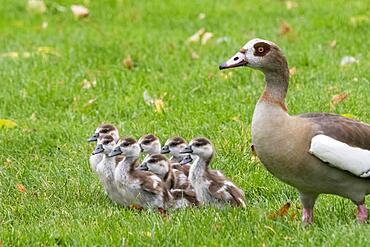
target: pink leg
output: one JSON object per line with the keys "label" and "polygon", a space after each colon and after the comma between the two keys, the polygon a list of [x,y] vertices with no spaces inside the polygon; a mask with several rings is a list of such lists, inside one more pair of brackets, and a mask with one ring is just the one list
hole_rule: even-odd
{"label": "pink leg", "polygon": [[303,210],[303,214],[302,219],[303,223],[308,224],[312,224],[313,222],[313,209],[311,208],[304,208]]}
{"label": "pink leg", "polygon": [[304,224],[312,224],[314,219],[313,212],[314,205],[316,200],[318,196],[317,194],[308,193],[300,192],[300,199],[303,205],[303,211],[302,220]]}
{"label": "pink leg", "polygon": [[368,211],[365,204],[363,202],[359,204],[358,205],[358,212],[357,217],[358,221],[360,224],[365,223],[366,223],[366,222],[368,218]]}

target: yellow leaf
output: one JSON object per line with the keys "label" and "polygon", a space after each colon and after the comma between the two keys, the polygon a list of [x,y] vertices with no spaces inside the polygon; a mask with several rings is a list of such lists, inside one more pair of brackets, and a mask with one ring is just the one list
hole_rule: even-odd
{"label": "yellow leaf", "polygon": [[199,41],[201,37],[205,32],[205,28],[202,28],[199,30],[194,34],[190,37],[188,39],[188,43],[195,43]]}
{"label": "yellow leaf", "polygon": [[87,108],[93,105],[96,100],[96,97],[95,96],[89,100],[85,103],[83,107],[86,108]]}
{"label": "yellow leaf", "polygon": [[205,32],[202,37],[201,42],[202,45],[204,45],[213,37],[213,33],[209,32]]}
{"label": "yellow leaf", "polygon": [[13,121],[8,119],[0,119],[0,127],[8,128],[12,128],[16,127],[17,123],[16,125],[16,122]]}
{"label": "yellow leaf", "polygon": [[289,72],[290,76],[294,76],[297,72],[297,68],[295,67],[293,67],[289,69]]}
{"label": "yellow leaf", "polygon": [[154,102],[155,107],[155,111],[158,113],[162,113],[164,109],[164,103],[162,99],[155,99]]}
{"label": "yellow leaf", "polygon": [[6,52],[8,53],[3,53],[2,56],[5,57],[9,57],[15,59],[19,57],[19,53],[17,52]]}
{"label": "yellow leaf", "polygon": [[60,55],[54,48],[46,46],[42,47],[38,47],[37,50],[38,53],[44,55],[49,55],[60,56]]}
{"label": "yellow leaf", "polygon": [[341,114],[341,116],[352,119],[358,120],[358,116],[357,118],[356,116],[352,114],[347,113],[345,114]]}

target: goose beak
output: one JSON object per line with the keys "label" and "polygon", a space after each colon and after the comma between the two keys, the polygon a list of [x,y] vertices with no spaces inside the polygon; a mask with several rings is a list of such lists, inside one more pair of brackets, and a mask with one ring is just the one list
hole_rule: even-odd
{"label": "goose beak", "polygon": [[180,165],[184,165],[189,163],[193,161],[193,160],[190,155],[186,155],[180,162]]}
{"label": "goose beak", "polygon": [[193,151],[191,147],[192,146],[188,146],[184,148],[185,149],[180,150],[180,154],[194,153],[193,152]]}
{"label": "goose beak", "polygon": [[119,146],[115,148],[108,154],[108,157],[111,157],[116,156],[122,154],[122,152]]}
{"label": "goose beak", "polygon": [[249,63],[248,62],[246,59],[246,55],[244,53],[240,52],[237,53],[227,61],[219,66],[219,68],[220,70],[232,68],[236,67],[245,66]]}
{"label": "goose beak", "polygon": [[148,171],[148,167],[146,162],[143,162],[143,164],[142,162],[138,168],[139,170]]}
{"label": "goose beak", "polygon": [[90,142],[94,142],[98,140],[99,134],[100,133],[95,133],[94,135],[87,139],[89,140],[86,141]]}
{"label": "goose beak", "polygon": [[139,144],[140,150],[140,152],[144,152],[144,149],[143,149],[141,144]]}
{"label": "goose beak", "polygon": [[92,154],[95,155],[103,152],[104,150],[103,145],[102,144],[98,144]]}
{"label": "goose beak", "polygon": [[170,150],[168,145],[164,145],[161,150],[161,154],[165,154],[170,153]]}

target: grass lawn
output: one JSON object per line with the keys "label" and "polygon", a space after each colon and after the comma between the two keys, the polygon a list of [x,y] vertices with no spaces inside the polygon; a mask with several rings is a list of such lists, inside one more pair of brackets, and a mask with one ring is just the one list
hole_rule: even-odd
{"label": "grass lawn", "polygon": [[[365,122],[370,122],[370,54],[369,50],[370,30],[370,5],[368,1],[294,1],[291,10],[284,1],[253,0],[247,1],[159,1],[117,1],[67,0],[46,1],[47,11],[42,14],[27,10],[26,0],[0,0],[0,118],[16,121],[17,128],[0,128],[0,246],[80,245],[139,246],[321,246],[369,246],[370,225],[357,225],[355,216],[356,208],[350,201],[334,196],[321,196],[316,206],[315,224],[309,227],[301,226],[301,209],[297,191],[274,178],[259,161],[251,157],[250,144],[250,126],[253,109],[263,88],[263,75],[247,68],[219,72],[218,65],[230,57],[248,40],[255,37],[273,40],[285,51],[290,67],[296,67],[296,73],[291,77],[287,103],[291,114],[320,111],[349,114]],[[105,196],[98,180],[90,170],[88,157],[94,147],[85,140],[101,122],[109,122],[118,126],[124,135],[131,135],[137,138],[146,133],[156,133],[163,141],[171,135],[180,135],[188,139],[197,136],[206,136],[214,142],[217,152],[213,166],[222,170],[245,191],[248,202],[247,209],[188,209],[172,212],[167,220],[152,212],[137,213],[114,205]],[[215,35],[204,45],[185,41],[201,27]],[[70,4],[83,4],[90,9],[89,18],[78,20],[70,12]],[[145,90],[155,99],[163,99],[163,111],[157,112],[155,106],[146,104],[142,98]],[[271,219],[270,215],[288,202],[292,203],[288,215]],[[348,98],[334,107],[330,107],[331,97],[343,92],[348,93]],[[355,57],[358,63],[340,67],[340,59],[347,55]],[[128,70],[121,62],[130,55],[135,67]],[[88,89],[83,88],[84,80],[91,81],[96,79],[96,86]],[[291,27],[280,33],[283,20]],[[206,18],[199,18],[199,13],[204,13]]]}

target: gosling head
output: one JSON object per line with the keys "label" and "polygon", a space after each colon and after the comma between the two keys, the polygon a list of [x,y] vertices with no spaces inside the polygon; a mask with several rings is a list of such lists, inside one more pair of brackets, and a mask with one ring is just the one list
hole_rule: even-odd
{"label": "gosling head", "polygon": [[186,141],[183,138],[179,137],[173,137],[168,139],[163,147],[162,146],[161,152],[162,154],[166,154],[169,153],[175,157],[179,157],[183,155],[179,152],[187,146],[187,145]]}
{"label": "gosling head", "polygon": [[286,59],[278,46],[272,42],[267,40],[259,39],[252,39],[243,46],[239,51],[227,61],[219,66],[220,70],[238,67],[243,66],[247,66],[252,68],[259,69],[265,72],[278,71],[287,68],[287,64]]}
{"label": "gosling head", "polygon": [[161,154],[152,154],[144,160],[140,166],[137,169],[150,171],[155,174],[162,178],[164,178],[167,174],[168,173],[170,168],[168,159],[163,155]]}
{"label": "gosling head", "polygon": [[114,126],[110,124],[102,124],[96,129],[94,134],[86,141],[90,142],[94,142],[99,140],[98,139],[101,135],[105,135],[107,134],[112,136],[116,142],[118,141],[119,137],[118,129]]}
{"label": "gosling head", "polygon": [[107,155],[113,150],[116,143],[112,135],[107,134],[105,135],[100,135],[99,139],[98,139],[96,147],[92,154],[95,155],[101,153],[103,153]]}
{"label": "gosling head", "polygon": [[123,156],[131,158],[138,158],[140,154],[140,147],[136,140],[134,138],[128,137],[127,138],[123,138],[119,140],[117,144],[114,148],[110,153],[109,156],[111,157],[122,154]]}
{"label": "gosling head", "polygon": [[161,147],[160,140],[156,136],[152,134],[148,134],[141,137],[138,142],[140,146],[142,152],[146,153],[147,154],[159,154],[161,151]]}
{"label": "gosling head", "polygon": [[188,146],[180,151],[180,153],[185,154],[189,154],[200,157],[200,158],[208,160],[212,158],[214,152],[212,143],[206,138],[201,138],[196,138],[191,141]]}

